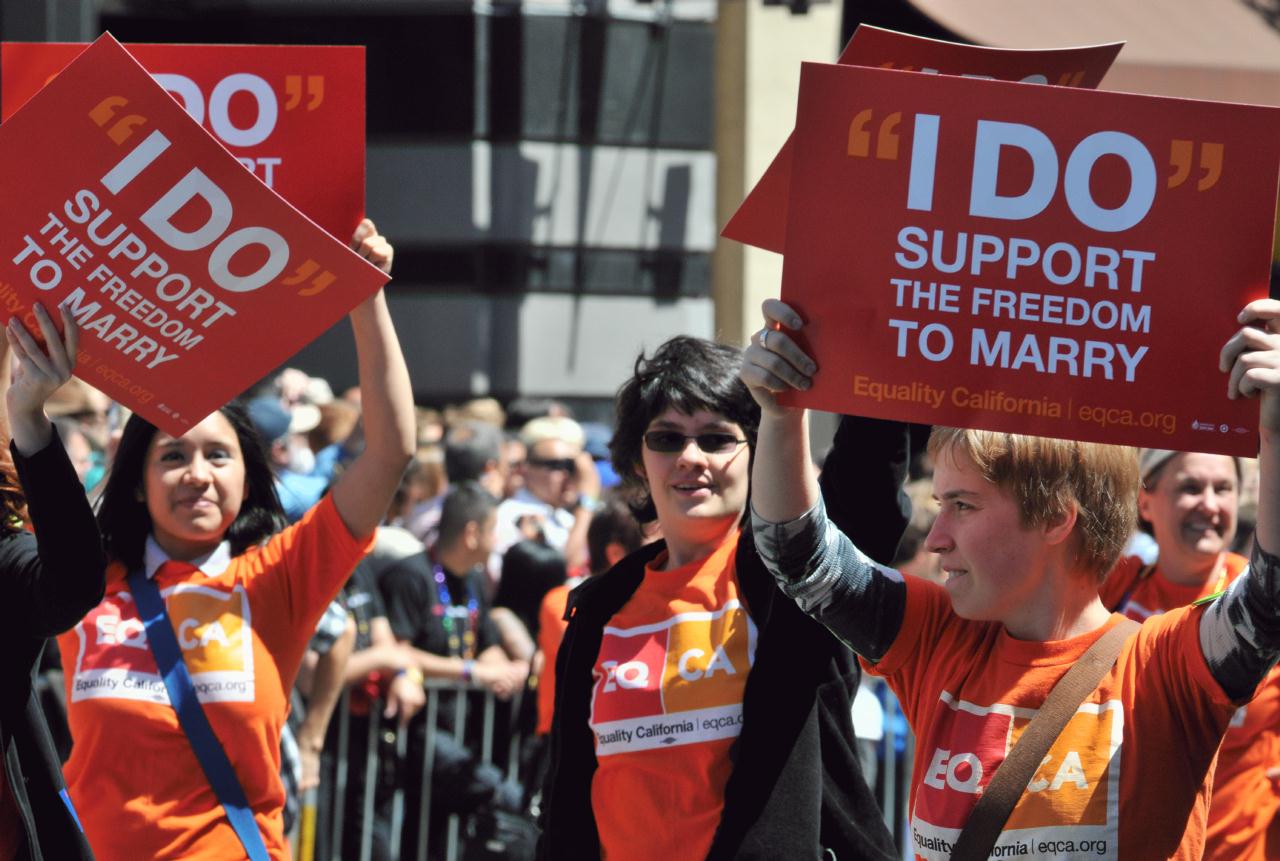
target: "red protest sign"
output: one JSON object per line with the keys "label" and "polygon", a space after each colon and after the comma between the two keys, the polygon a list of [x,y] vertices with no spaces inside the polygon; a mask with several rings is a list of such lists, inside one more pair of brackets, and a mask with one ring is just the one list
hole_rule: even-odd
{"label": "red protest sign", "polygon": [[[889,68],[933,74],[953,75],[1096,89],[1124,43],[1042,50],[1000,49],[958,44],[919,37],[861,24],[836,62],[843,65]],[[721,236],[782,254],[784,245],[794,132],[725,226]],[[891,114],[873,126],[867,119],[860,130],[859,143],[883,158],[897,147],[900,136],[897,121]]]}
{"label": "red protest sign", "polygon": [[0,308],[36,329],[30,304],[65,305],[80,323],[82,335],[75,373],[173,435],[180,434],[283,361],[387,281],[386,276],[317,227],[251,175],[170,98],[119,44],[105,34],[0,127],[0,186],[6,190],[6,205],[0,213]]}
{"label": "red protest sign", "polygon": [[[349,237],[363,214],[365,177],[364,47],[134,44],[126,48],[190,114],[258,178],[341,241]],[[1,43],[0,48],[0,116],[7,119],[84,50],[86,45],[69,43]]]}
{"label": "red protest sign", "polygon": [[[1217,370],[1218,349],[1237,328],[1235,315],[1245,302],[1267,294],[1280,147],[1280,109],[1043,87],[807,63],[803,68],[782,293],[807,320],[806,343],[820,368],[813,389],[793,399],[804,406],[920,422],[1164,448],[1256,454],[1256,404],[1226,399],[1226,377]],[[864,111],[874,119],[901,112],[901,145],[896,158],[875,158],[850,145]]]}

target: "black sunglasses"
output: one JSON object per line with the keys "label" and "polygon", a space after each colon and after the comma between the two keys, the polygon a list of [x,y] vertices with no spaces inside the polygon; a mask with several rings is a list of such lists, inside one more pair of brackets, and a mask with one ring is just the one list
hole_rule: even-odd
{"label": "black sunglasses", "polygon": [[739,446],[749,441],[745,439],[740,439],[729,433],[721,432],[710,432],[694,435],[688,435],[675,431],[648,431],[642,436],[648,450],[659,453],[674,453],[683,451],[689,440],[694,440],[701,451],[710,454],[724,454],[735,450]]}
{"label": "black sunglasses", "polygon": [[576,461],[570,458],[558,459],[542,459],[528,458],[526,463],[531,466],[553,471],[575,472],[576,468]]}

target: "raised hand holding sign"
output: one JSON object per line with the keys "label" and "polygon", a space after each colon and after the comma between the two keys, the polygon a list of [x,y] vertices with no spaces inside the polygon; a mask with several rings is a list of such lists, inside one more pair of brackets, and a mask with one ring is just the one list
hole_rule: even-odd
{"label": "raised hand holding sign", "polygon": [[108,35],[99,39],[0,128],[0,176],[12,202],[0,217],[0,301],[10,313],[22,314],[33,301],[65,306],[83,330],[75,373],[172,434],[178,435],[283,361],[385,283],[387,275],[326,234],[252,176],[214,140]]}
{"label": "raised hand holding sign", "polygon": [[[1280,110],[806,63],[803,74],[791,182],[783,299],[809,322],[797,340],[824,370],[810,390],[786,396],[798,405],[912,421],[1163,448],[1249,454],[1257,452],[1255,407],[1225,398],[1202,356],[1213,355],[1236,326],[1235,309],[1267,294],[1280,148]],[[896,114],[897,149],[879,157],[873,140],[850,153],[850,136],[876,138],[875,125]]]}

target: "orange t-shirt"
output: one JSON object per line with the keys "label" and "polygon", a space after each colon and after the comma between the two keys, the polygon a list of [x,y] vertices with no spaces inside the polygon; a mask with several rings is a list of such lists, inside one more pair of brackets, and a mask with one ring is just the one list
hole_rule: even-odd
{"label": "orange t-shirt", "polygon": [[[1009,818],[992,857],[1066,858],[1095,857],[1199,859],[1203,846],[1210,768],[1234,707],[1211,674],[1199,648],[1198,624],[1204,608],[1181,608],[1151,620],[1124,644],[1115,666],[1079,708],[1053,746]],[[1099,630],[1060,642],[1017,641],[999,623],[966,621],[955,614],[944,588],[916,578],[906,578],[907,606],[901,630],[884,659],[867,670],[884,676],[898,697],[917,738],[910,799],[911,846],[917,858],[944,861],[981,792],[1055,684],[1092,643],[1121,618],[1116,614]]]}
{"label": "orange t-shirt", "polygon": [[[1235,554],[1226,554],[1224,576],[1211,578],[1207,583],[1186,585],[1176,584],[1164,577],[1157,565],[1148,576],[1138,579],[1145,566],[1140,557],[1130,556],[1122,558],[1107,576],[1098,591],[1104,606],[1140,622],[1152,615],[1186,605],[1219,591],[1238,576],[1247,567],[1248,559]],[[1128,598],[1122,607],[1118,606],[1128,593]]]}
{"label": "orange t-shirt", "polygon": [[[1262,861],[1267,858],[1266,843],[1268,825],[1280,810],[1280,792],[1274,782],[1265,776],[1268,768],[1280,765],[1280,668],[1272,670],[1251,702],[1237,709],[1221,747],[1213,781],[1213,795],[1209,812],[1205,859],[1246,859]],[[1139,580],[1144,564],[1136,556],[1122,559],[1105,580],[1099,592],[1105,605],[1139,621],[1211,595],[1236,578],[1247,567],[1248,559],[1235,554],[1226,554],[1224,578],[1212,577],[1203,584],[1181,585],[1167,581],[1157,566],[1149,575]],[[1130,597],[1123,608],[1117,606],[1127,592]]]}
{"label": "orange t-shirt", "polygon": [[560,644],[567,626],[563,618],[571,588],[568,584],[550,589],[543,598],[539,614],[538,646],[544,657],[543,671],[538,680],[537,693],[538,716],[536,734],[543,735],[550,733],[554,716],[555,666]]}
{"label": "orange t-shirt", "polygon": [[590,721],[596,740],[597,769],[592,782],[592,804],[603,854],[609,861],[705,858],[720,820],[726,784],[732,770],[728,749],[741,731],[743,693],[755,653],[757,630],[740,598],[734,563],[739,535],[736,529],[710,557],[669,571],[656,570],[666,558],[662,555],[647,567],[642,585],[606,626],[595,666]]}
{"label": "orange t-shirt", "polygon": [[[294,678],[318,619],[372,541],[353,538],[327,495],[300,520],[262,546],[233,558],[222,573],[159,571],[156,580],[201,704],[238,777],[272,859],[288,858],[282,815],[284,793],[280,778],[280,735]],[[95,856],[102,861],[145,859],[222,859],[244,857],[243,850],[172,709],[126,581],[122,564],[110,566],[106,598],[74,628],[58,637],[67,687],[68,717],[75,745],[64,771],[69,790]]]}

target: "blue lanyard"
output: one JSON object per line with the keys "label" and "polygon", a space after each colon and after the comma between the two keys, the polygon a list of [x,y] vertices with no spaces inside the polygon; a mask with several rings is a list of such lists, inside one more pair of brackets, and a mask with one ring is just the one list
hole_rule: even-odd
{"label": "blue lanyard", "polygon": [[267,850],[243,790],[231,764],[210,725],[196,694],[158,588],[140,570],[128,574],[129,587],[147,634],[147,640],[165,685],[172,706],[206,776],[225,811],[230,822],[250,861],[269,861]]}

